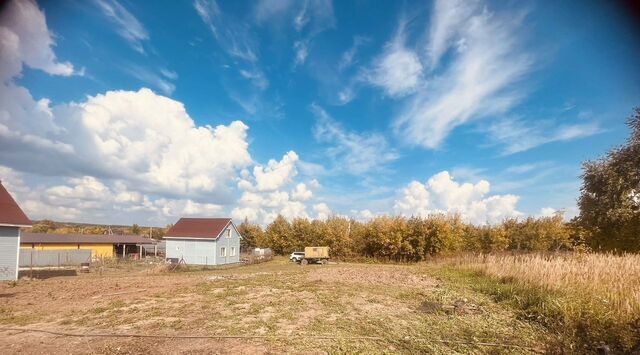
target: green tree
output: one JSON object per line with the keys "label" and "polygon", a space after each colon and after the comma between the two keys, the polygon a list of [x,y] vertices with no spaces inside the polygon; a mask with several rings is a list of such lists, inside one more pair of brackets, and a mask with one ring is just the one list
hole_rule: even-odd
{"label": "green tree", "polygon": [[133,224],[131,229],[132,233],[138,235],[140,234],[141,230],[140,226],[137,224]]}
{"label": "green tree", "polygon": [[580,214],[577,218],[577,224],[587,231],[586,241],[593,248],[597,250],[640,251],[640,108],[636,108],[635,112],[626,122],[632,132],[623,145],[612,149],[603,157],[594,161],[588,161],[583,164],[583,182],[578,203]]}

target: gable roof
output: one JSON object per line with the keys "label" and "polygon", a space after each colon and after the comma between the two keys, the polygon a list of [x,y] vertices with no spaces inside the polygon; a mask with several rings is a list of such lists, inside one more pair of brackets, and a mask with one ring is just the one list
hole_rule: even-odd
{"label": "gable roof", "polygon": [[32,223],[16,202],[2,184],[0,181],[0,225],[9,226],[25,227],[33,225]]}
{"label": "gable roof", "polygon": [[177,237],[178,238],[197,238],[216,239],[231,222],[231,218],[180,218],[173,227],[167,231],[165,238]]}
{"label": "gable roof", "polygon": [[21,233],[21,243],[48,244],[83,244],[87,243],[96,244],[148,244],[154,242],[151,239],[137,235],[102,235],[80,234],[64,234],[42,233]]}

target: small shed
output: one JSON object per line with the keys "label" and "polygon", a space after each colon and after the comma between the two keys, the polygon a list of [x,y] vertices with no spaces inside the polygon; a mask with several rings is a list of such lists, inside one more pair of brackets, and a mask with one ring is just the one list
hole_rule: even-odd
{"label": "small shed", "polygon": [[31,227],[32,223],[5,188],[0,181],[0,280],[15,280],[18,278],[20,241],[20,227]]}
{"label": "small shed", "polygon": [[164,238],[166,242],[166,258],[176,261],[183,260],[186,264],[197,265],[220,265],[240,262],[240,241],[241,237],[231,218],[181,218],[173,227],[168,230]]}

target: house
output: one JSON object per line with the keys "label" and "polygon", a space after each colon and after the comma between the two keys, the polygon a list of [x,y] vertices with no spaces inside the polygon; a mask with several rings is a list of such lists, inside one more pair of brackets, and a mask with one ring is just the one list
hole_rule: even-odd
{"label": "house", "polygon": [[155,242],[151,239],[136,235],[101,235],[79,234],[25,233],[22,236],[20,243],[21,249],[47,250],[62,250],[85,249],[91,250],[92,258],[109,258],[117,256],[125,256],[131,253],[137,253],[141,250],[141,245]]}
{"label": "house", "polygon": [[18,267],[20,239],[21,235],[20,230],[21,227],[31,227],[32,223],[5,188],[0,181],[0,280],[16,280],[18,277]]}
{"label": "house", "polygon": [[234,224],[230,218],[181,218],[173,227],[168,230],[165,236],[166,244],[166,258],[177,261],[184,260],[185,264],[198,265],[219,265],[239,262],[240,242],[241,237]]}

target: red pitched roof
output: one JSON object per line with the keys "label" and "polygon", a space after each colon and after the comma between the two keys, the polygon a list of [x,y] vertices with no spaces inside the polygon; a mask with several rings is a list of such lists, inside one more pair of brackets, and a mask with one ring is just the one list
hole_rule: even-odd
{"label": "red pitched roof", "polygon": [[42,233],[29,233],[25,232],[21,234],[21,243],[50,244],[83,244],[87,243],[98,244],[148,244],[153,242],[153,240],[137,235],[102,235],[80,234],[64,234]]}
{"label": "red pitched roof", "polygon": [[0,225],[21,226],[31,226],[32,223],[5,188],[0,181]]}
{"label": "red pitched roof", "polygon": [[231,222],[231,218],[181,218],[174,226],[167,231],[166,237],[191,238],[210,238],[215,239],[220,235],[227,225]]}

